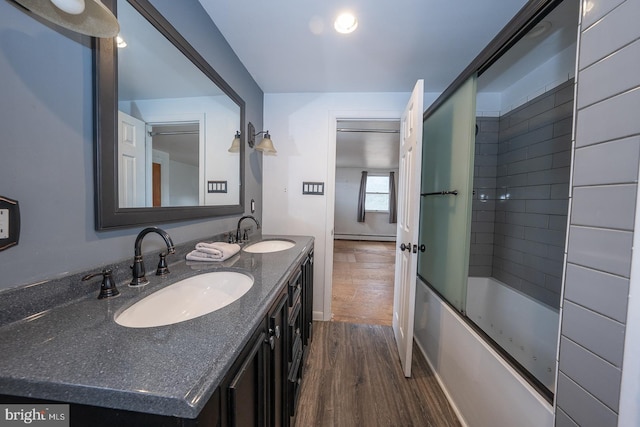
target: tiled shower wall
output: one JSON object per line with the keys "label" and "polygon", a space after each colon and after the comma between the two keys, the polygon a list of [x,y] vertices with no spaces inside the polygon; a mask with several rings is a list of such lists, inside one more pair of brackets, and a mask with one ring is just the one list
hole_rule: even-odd
{"label": "tiled shower wall", "polygon": [[479,118],[475,160],[470,269],[470,276],[491,276],[545,304],[558,308],[560,300],[568,204],[571,151],[571,138],[573,103],[573,78],[499,118]]}
{"label": "tiled shower wall", "polygon": [[[568,243],[556,399],[556,427],[596,426],[600,427],[637,426],[638,422],[625,417],[620,405],[622,370],[636,366],[639,360],[624,358],[625,339],[632,340],[626,328],[631,269],[640,146],[640,72],[640,27],[637,21],[640,14],[640,0],[592,1],[584,13],[581,24],[578,61],[575,144],[571,217]],[[625,398],[627,413],[637,413],[638,396],[635,392]]]}
{"label": "tiled shower wall", "polygon": [[477,131],[475,142],[474,171],[471,234],[470,255],[469,276],[476,277],[488,277],[492,276],[494,232],[497,165],[499,122],[499,117],[480,117],[476,118]]}

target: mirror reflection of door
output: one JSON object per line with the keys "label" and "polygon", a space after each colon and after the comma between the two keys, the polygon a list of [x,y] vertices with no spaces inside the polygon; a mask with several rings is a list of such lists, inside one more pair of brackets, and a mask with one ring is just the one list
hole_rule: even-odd
{"label": "mirror reflection of door", "polygon": [[146,172],[145,147],[145,122],[119,111],[118,114],[119,121],[118,132],[118,159],[119,207],[121,208],[145,206],[145,176]]}
{"label": "mirror reflection of door", "polygon": [[172,123],[149,124],[148,128],[152,143],[152,206],[191,206],[199,204],[200,184],[200,136],[199,123],[176,122]]}
{"label": "mirror reflection of door", "polygon": [[155,163],[155,161],[152,165],[152,178],[153,186],[152,184],[153,204],[152,202],[153,207],[158,207],[162,206],[162,200],[161,183],[162,185],[161,174],[162,168],[160,163]]}

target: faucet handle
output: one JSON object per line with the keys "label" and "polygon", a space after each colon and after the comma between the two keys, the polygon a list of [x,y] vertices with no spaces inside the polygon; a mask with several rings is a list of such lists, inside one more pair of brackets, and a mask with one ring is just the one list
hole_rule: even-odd
{"label": "faucet handle", "polygon": [[159,256],[159,262],[157,267],[156,274],[158,276],[163,276],[169,274],[170,272],[167,265],[166,260],[166,255],[168,255],[164,253],[160,253]]}
{"label": "faucet handle", "polygon": [[81,280],[86,281],[99,275],[102,275],[103,280],[102,280],[100,293],[97,299],[102,299],[119,295],[119,292],[113,280],[112,274],[112,270],[108,269],[105,269],[100,272],[92,273],[84,276]]}

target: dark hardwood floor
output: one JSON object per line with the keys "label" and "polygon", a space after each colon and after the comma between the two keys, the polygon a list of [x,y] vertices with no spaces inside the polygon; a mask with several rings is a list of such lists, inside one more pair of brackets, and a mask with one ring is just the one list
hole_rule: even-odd
{"label": "dark hardwood floor", "polygon": [[362,241],[334,240],[334,257],[332,281],[332,321],[366,324],[392,325],[393,293],[395,266],[395,242]]}
{"label": "dark hardwood floor", "polygon": [[458,420],[419,350],[415,348],[411,379],[404,377],[400,366],[392,330],[390,326],[353,324],[338,322],[314,322],[314,336],[305,366],[305,371],[295,425],[299,427],[322,426],[366,427],[381,426],[432,426],[437,427],[460,426]]}

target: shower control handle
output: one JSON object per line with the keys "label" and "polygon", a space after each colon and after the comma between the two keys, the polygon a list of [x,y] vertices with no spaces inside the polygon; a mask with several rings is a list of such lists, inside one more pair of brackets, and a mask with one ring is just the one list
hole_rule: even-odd
{"label": "shower control handle", "polygon": [[400,246],[401,251],[405,251],[406,250],[411,251],[411,243],[406,244],[406,246],[403,242]]}

